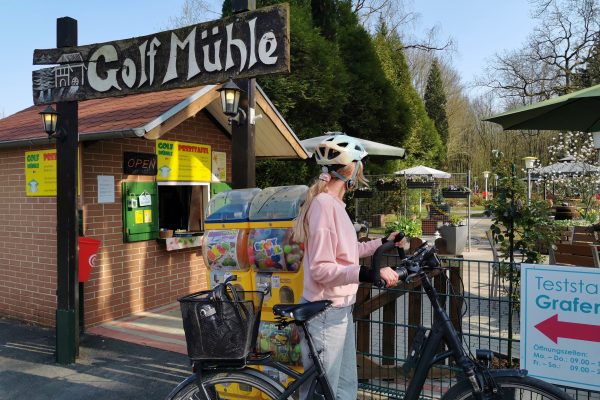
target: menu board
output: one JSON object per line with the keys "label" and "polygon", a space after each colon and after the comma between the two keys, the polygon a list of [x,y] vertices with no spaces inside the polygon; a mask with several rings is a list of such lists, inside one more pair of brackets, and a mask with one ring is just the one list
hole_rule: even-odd
{"label": "menu board", "polygon": [[[55,149],[44,150],[25,152],[25,183],[27,196],[56,196],[57,192],[57,158]],[[78,195],[80,192],[80,186],[81,178],[78,173]],[[79,164],[79,152],[78,154],[78,166]]]}
{"label": "menu board", "polygon": [[212,177],[211,164],[211,147],[207,145],[174,141],[156,140],[156,147],[158,166],[157,181],[174,181],[197,182],[210,182]]}
{"label": "menu board", "polygon": [[226,153],[224,152],[212,151],[212,181],[217,182],[222,182],[227,180],[226,169]]}

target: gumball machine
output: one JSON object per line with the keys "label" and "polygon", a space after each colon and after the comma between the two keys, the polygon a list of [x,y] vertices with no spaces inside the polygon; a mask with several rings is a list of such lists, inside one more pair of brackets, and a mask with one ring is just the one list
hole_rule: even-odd
{"label": "gumball machine", "polygon": [[289,326],[281,331],[276,327],[273,306],[277,304],[294,304],[300,301],[303,285],[303,270],[302,265],[304,248],[303,244],[294,242],[292,236],[292,228],[309,188],[303,185],[264,188],[255,198],[250,205],[248,243],[247,249],[249,266],[255,271],[254,280],[255,290],[266,291],[261,314],[261,323],[257,345],[260,351],[271,351],[274,358],[296,368],[301,365],[299,335],[296,327]]}
{"label": "gumball machine", "polygon": [[244,290],[251,290],[254,286],[253,280],[254,275],[250,268],[247,249],[247,244],[249,229],[249,214],[251,202],[261,190],[256,187],[251,189],[241,189],[222,192],[211,199],[206,210],[205,227],[203,246],[203,258],[208,269],[210,288],[223,281],[229,275],[236,275],[237,279],[233,284]]}

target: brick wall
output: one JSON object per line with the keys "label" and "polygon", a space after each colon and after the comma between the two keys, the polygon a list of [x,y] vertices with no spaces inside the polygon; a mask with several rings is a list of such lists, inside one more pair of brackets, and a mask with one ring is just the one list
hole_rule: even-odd
{"label": "brick wall", "polygon": [[[83,143],[81,148],[82,188],[81,204],[84,214],[84,227],[85,235],[102,241],[95,267],[92,271],[91,278],[85,285],[85,324],[89,326],[175,301],[178,296],[206,288],[206,276],[200,248],[167,252],[163,245],[153,240],[133,243],[122,243],[121,183],[125,181],[153,181],[152,177],[123,175],[122,156],[124,151],[154,153],[156,142],[141,138],[127,138]],[[55,197],[34,198],[25,196],[24,153],[32,148],[14,150],[0,150],[0,178],[6,183],[0,195],[3,206],[0,210],[1,226],[5,240],[0,245],[0,314],[53,327],[56,304],[56,241],[55,237],[56,215]],[[211,145],[213,150],[227,152],[227,176],[231,177],[231,143],[228,135],[213,123],[205,112],[200,112],[165,135],[160,139],[199,143]],[[98,174],[115,176],[115,204],[97,204],[97,178]]]}

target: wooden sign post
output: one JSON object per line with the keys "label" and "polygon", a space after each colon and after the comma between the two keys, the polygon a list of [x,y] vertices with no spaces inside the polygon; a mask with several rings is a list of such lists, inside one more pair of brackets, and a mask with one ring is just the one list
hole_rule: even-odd
{"label": "wooden sign post", "polygon": [[[56,362],[63,364],[73,363],[78,353],[78,302],[77,201],[78,101],[151,92],[225,82],[230,78],[242,80],[247,97],[246,103],[248,117],[254,114],[254,80],[256,76],[290,72],[289,6],[284,4],[253,10],[254,0],[247,0],[245,9],[251,11],[238,13],[230,17],[146,36],[106,43],[77,46],[77,21],[68,17],[57,19],[57,49],[34,50],[33,65],[54,65],[32,72],[33,101],[37,105],[56,103],[59,114],[57,133],[57,174],[60,178],[57,189],[57,301],[56,324]],[[236,187],[254,186],[254,127],[250,119],[245,124],[235,125],[232,130],[233,178]],[[232,4],[245,3],[236,0]]]}

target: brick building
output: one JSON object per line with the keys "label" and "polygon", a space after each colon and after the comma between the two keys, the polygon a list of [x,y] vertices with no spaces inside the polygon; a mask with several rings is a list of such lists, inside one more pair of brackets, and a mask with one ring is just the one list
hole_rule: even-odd
{"label": "brick building", "polygon": [[[217,87],[212,85],[201,87],[79,102],[79,162],[80,192],[78,198],[80,213],[80,231],[84,236],[100,240],[101,246],[89,281],[84,284],[84,320],[87,327],[172,302],[179,296],[208,287],[200,245],[168,252],[165,240],[127,241],[124,217],[126,197],[123,192],[124,185],[133,182],[153,182],[157,184],[159,215],[153,217],[162,224],[173,224],[165,216],[171,212],[179,212],[179,219],[192,220],[192,209],[198,210],[196,229],[201,230],[203,210],[214,186],[214,177],[188,182],[162,180],[156,176],[128,174],[124,172],[124,153],[157,154],[157,142],[195,144],[210,148],[210,154],[220,154],[226,182],[231,176],[231,130],[226,117],[222,114]],[[34,106],[0,120],[0,178],[3,183],[0,193],[0,228],[5,238],[0,245],[0,315],[48,326],[54,326],[56,306],[56,197],[52,195],[39,196],[38,184],[26,186],[27,155],[36,154],[55,148],[54,139],[50,140],[42,129],[39,113],[43,108]],[[257,89],[257,114],[264,116],[256,122],[256,157],[281,158],[306,158],[307,154],[292,131],[263,92]],[[113,182],[114,198],[99,193],[99,175]],[[186,193],[187,203],[170,202],[171,195]]]}

